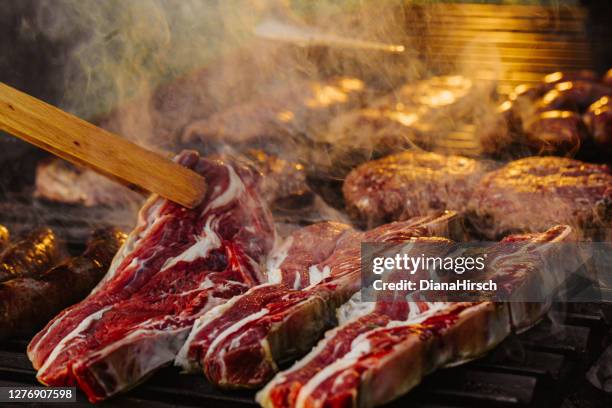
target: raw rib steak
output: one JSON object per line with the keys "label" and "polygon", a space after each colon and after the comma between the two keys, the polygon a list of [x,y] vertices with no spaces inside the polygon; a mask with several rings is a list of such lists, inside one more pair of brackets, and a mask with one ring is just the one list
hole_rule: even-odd
{"label": "raw rib steak", "polygon": [[28,355],[38,373],[37,377],[41,383],[55,386],[78,385],[94,403],[136,385],[150,373],[173,360],[195,320],[207,311],[264,280],[264,272],[261,267],[274,241],[274,232],[270,214],[256,192],[258,176],[248,168],[222,162],[201,159],[195,152],[183,152],[177,159],[179,163],[202,174],[209,183],[207,195],[202,203],[192,211],[154,195],[139,213],[139,223],[115,258],[105,278],[84,301],[64,311],[35,336],[28,348]]}
{"label": "raw rib steak", "polygon": [[[545,310],[526,315],[520,302],[510,304],[486,302],[439,303],[405,302],[403,312],[397,313],[398,308],[384,308],[380,302],[370,306],[359,301],[346,303],[339,311],[342,325],[326,334],[325,338],[305,357],[288,370],[279,373],[256,397],[264,407],[318,407],[341,406],[371,407],[386,403],[407,392],[419,383],[425,375],[440,367],[451,365],[475,358],[498,344],[514,329],[533,323]],[[566,226],[558,226],[544,233],[510,237],[492,249],[488,275],[511,291],[524,289],[524,285],[530,285],[530,276],[539,273],[552,273],[556,271],[544,270],[541,255],[549,256],[556,246],[540,244],[568,240],[572,229]],[[513,313],[516,304],[520,313]],[[525,245],[512,246],[517,241]],[[541,245],[530,246],[533,242]]]}
{"label": "raw rib steak", "polygon": [[412,217],[446,209],[460,212],[464,210],[474,186],[486,170],[486,166],[476,160],[459,156],[446,156],[434,153],[410,150],[378,160],[368,162],[354,169],[346,178],[343,189],[347,210],[351,216],[369,226],[379,225],[384,222],[407,219]]}
{"label": "raw rib steak", "polygon": [[[334,325],[336,308],[346,302],[360,287],[361,242],[402,242],[415,240],[438,241],[444,238],[423,238],[429,236],[448,235],[449,223],[457,217],[453,212],[384,225],[364,233],[344,228],[329,223],[313,225],[295,233],[288,241],[289,248],[282,250],[284,260],[279,265],[280,283],[262,285],[254,288],[227,303],[212,310],[197,321],[189,337],[178,356],[176,363],[191,372],[203,370],[209,380],[219,386],[233,388],[241,387],[252,388],[262,386],[278,369],[279,364],[295,359],[310,350],[325,329]],[[321,244],[312,255],[295,258],[290,255],[304,252],[303,238],[315,231],[324,232],[319,234]]]}

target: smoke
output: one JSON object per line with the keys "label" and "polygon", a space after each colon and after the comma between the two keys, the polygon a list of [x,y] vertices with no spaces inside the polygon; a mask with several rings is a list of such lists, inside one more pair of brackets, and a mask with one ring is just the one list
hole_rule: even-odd
{"label": "smoke", "polygon": [[[378,2],[352,0],[311,2],[292,0],[209,0],[37,0],[36,15],[31,31],[68,46],[63,58],[63,90],[61,107],[148,148],[167,153],[176,152],[185,146],[184,134],[192,129],[232,130],[232,136],[245,134],[260,145],[275,145],[273,152],[284,158],[315,164],[307,170],[320,174],[334,171],[322,170],[321,158],[331,157],[332,165],[345,162],[345,158],[335,159],[336,153],[353,152],[355,139],[348,133],[341,138],[324,130],[331,120],[348,112],[349,116],[383,98],[390,107],[402,103],[409,107],[390,116],[404,118],[407,110],[419,105],[403,93],[402,86],[444,71],[458,73],[470,72],[475,68],[457,61],[450,65],[431,64],[428,45],[420,34],[429,29],[430,18],[423,9],[409,7],[401,0]],[[402,45],[406,51],[399,53],[340,44],[327,46],[264,39],[256,35],[258,25],[267,20],[279,21],[284,25],[363,42]],[[400,126],[395,133],[400,133],[399,144],[391,137],[390,151],[413,147],[414,132]],[[360,141],[359,161],[372,158],[381,138],[373,133],[371,141]],[[455,126],[451,111],[427,120],[444,124],[445,131]],[[453,104],[473,107],[484,102],[479,94]],[[336,81],[337,76],[358,78],[359,82]],[[190,146],[202,150],[204,136]],[[445,92],[439,89],[419,93],[426,96]],[[221,143],[232,144],[233,139],[222,137]]]}
{"label": "smoke", "polygon": [[240,0],[218,1],[186,0],[39,0],[36,5],[35,25],[28,29],[59,43],[68,44],[68,50],[65,55],[61,107],[83,118],[101,121],[104,126],[148,147],[162,149],[173,148],[179,131],[190,122],[259,95],[265,95],[280,84],[291,85],[300,79],[318,79],[339,73],[349,73],[376,80],[380,85],[389,87],[398,78],[417,78],[424,73],[416,57],[407,53],[401,56],[387,55],[383,52],[370,52],[331,48],[324,51],[259,39],[254,35],[255,27],[266,18],[273,18],[288,24],[319,28],[347,38],[396,43],[411,46],[402,25],[402,14],[397,12],[400,1],[387,1],[383,6],[357,1],[292,2],[283,0]]}
{"label": "smoke", "polygon": [[[255,142],[256,147],[275,145],[273,152],[288,160],[301,161],[310,173],[328,179],[334,193],[348,170],[365,160],[416,146],[447,153],[459,153],[454,146],[464,149],[466,139],[452,140],[445,146],[447,135],[468,123],[484,128],[490,120],[498,130],[493,88],[502,71],[500,54],[495,42],[482,43],[479,35],[451,47],[457,58],[437,60],[447,45],[434,42],[453,30],[440,22],[439,6],[420,7],[398,0],[379,2],[352,0],[333,1],[263,0],[202,1],[198,0],[39,0],[34,30],[70,46],[65,56],[62,107],[149,148],[164,152],[176,152],[185,146],[186,139],[201,151],[210,134],[239,152],[241,148],[232,136]],[[257,37],[257,26],[272,19],[299,30],[312,30],[340,38],[404,46],[405,51],[401,53],[341,45],[320,46],[302,42],[290,43]],[[360,87],[337,80],[339,75],[358,78]],[[441,80],[418,81],[440,74],[460,74]],[[487,55],[486,64],[480,63],[474,55]]]}
{"label": "smoke", "polygon": [[224,20],[239,17],[230,15],[232,8],[228,2],[219,3],[189,0],[168,1],[150,0],[127,1],[113,0],[101,2],[94,0],[40,0],[37,22],[41,30],[53,40],[72,43],[72,50],[65,62],[66,93],[64,99],[64,106],[83,116],[104,114],[121,103],[185,72],[206,63],[213,56],[224,48],[235,46],[240,40],[239,24],[227,25]]}

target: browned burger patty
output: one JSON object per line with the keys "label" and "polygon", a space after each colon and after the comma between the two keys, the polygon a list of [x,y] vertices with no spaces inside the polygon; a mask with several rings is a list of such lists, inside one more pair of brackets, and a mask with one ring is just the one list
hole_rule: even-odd
{"label": "browned burger patty", "polygon": [[583,232],[585,237],[596,237],[609,226],[612,213],[612,176],[607,166],[587,163],[567,158],[553,157],[529,157],[511,162],[505,166],[484,176],[474,191],[468,207],[472,223],[480,233],[490,239],[494,239],[510,231],[540,231],[558,223],[573,225]]}
{"label": "browned burger patty", "polygon": [[446,156],[434,153],[414,151],[406,151],[399,154],[388,156],[379,160],[367,162],[350,172],[343,185],[343,192],[349,214],[355,219],[370,227],[393,220],[402,220],[436,211],[447,209],[462,212],[465,208],[472,190],[487,168],[483,163],[469,158],[458,156]]}

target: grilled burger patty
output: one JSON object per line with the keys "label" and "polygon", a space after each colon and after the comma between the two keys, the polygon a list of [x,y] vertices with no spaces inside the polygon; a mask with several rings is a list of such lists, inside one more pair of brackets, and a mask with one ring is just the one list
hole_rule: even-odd
{"label": "grilled burger patty", "polygon": [[585,237],[597,237],[610,226],[612,214],[612,177],[608,166],[587,163],[573,159],[557,157],[529,157],[509,163],[505,166],[484,176],[475,189],[468,205],[469,218],[478,231],[487,238],[493,239],[505,233],[513,231],[532,231],[543,230],[557,223],[569,224],[582,231]]}
{"label": "grilled burger patty", "polygon": [[407,151],[388,156],[379,160],[367,162],[353,170],[347,177],[342,188],[348,211],[351,217],[365,224],[369,227],[390,221],[402,220],[440,210],[449,209],[460,212],[464,210],[469,199],[471,191],[487,169],[487,165],[476,160],[460,156],[445,156],[440,154],[417,151]]}

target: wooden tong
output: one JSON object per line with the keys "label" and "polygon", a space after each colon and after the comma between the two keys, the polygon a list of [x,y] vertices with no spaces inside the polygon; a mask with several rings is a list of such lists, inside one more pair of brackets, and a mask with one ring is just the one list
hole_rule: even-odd
{"label": "wooden tong", "polygon": [[87,166],[98,172],[127,184],[152,192],[186,207],[192,208],[202,201],[206,192],[206,182],[202,176],[156,153],[141,147],[127,140],[2,83],[0,83],[0,129],[9,133],[75,164]]}

